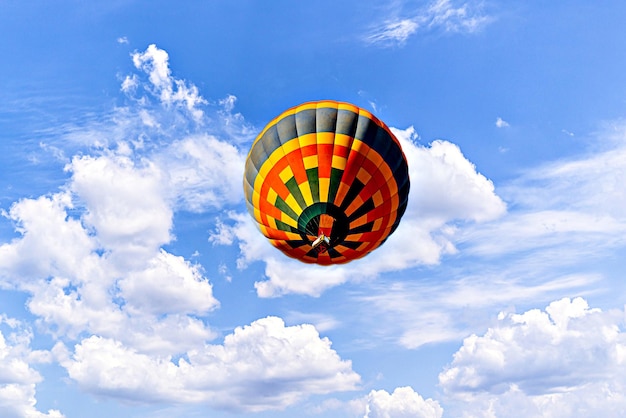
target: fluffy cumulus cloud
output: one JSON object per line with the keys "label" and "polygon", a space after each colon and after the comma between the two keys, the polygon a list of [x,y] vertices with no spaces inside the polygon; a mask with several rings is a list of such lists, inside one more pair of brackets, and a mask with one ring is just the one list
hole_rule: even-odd
{"label": "fluffy cumulus cloud", "polygon": [[222,243],[220,236],[237,237],[241,251],[241,266],[260,259],[265,263],[267,280],[254,283],[260,297],[271,297],[291,293],[318,295],[328,288],[351,280],[356,281],[374,277],[383,272],[398,270],[418,265],[438,264],[441,255],[454,253],[455,222],[482,222],[498,218],[506,212],[506,204],[496,195],[493,183],[476,171],[475,166],[464,157],[459,147],[446,141],[436,141],[428,146],[419,145],[414,128],[394,131],[401,143],[408,161],[411,181],[409,204],[399,227],[382,246],[367,257],[350,263],[349,268],[340,265],[331,267],[305,266],[294,260],[287,259],[267,243],[247,215],[232,215],[231,224],[222,226],[212,237],[213,242]]}
{"label": "fluffy cumulus cloud", "polygon": [[361,378],[352,370],[350,362],[340,359],[327,338],[321,338],[313,326],[305,325],[287,327],[279,317],[267,317],[240,328],[225,337],[223,345],[209,345],[190,351],[176,361],[169,357],[148,356],[115,340],[94,336],[80,342],[71,356],[66,353],[62,363],[71,377],[82,387],[91,392],[145,401],[205,403],[215,407],[237,410],[254,411],[281,409],[311,394],[322,394],[336,391],[355,390]]}
{"label": "fluffy cumulus cloud", "polygon": [[196,212],[201,212],[209,208],[220,208],[238,203],[242,200],[242,177],[245,156],[244,152],[228,142],[219,139],[212,135],[200,134],[175,141],[156,156],[155,160],[169,176],[170,194],[177,202],[179,207]]}
{"label": "fluffy cumulus cloud", "polygon": [[34,363],[49,362],[51,357],[49,351],[33,350],[30,346],[32,338],[32,332],[17,320],[4,316],[0,318],[0,409],[4,418],[21,418],[25,417],[40,418],[60,418],[64,416],[59,410],[50,410],[45,413],[39,411],[36,407],[36,384],[42,380],[41,375],[30,366]]}
{"label": "fluffy cumulus cloud", "polygon": [[[0,333],[0,405],[11,405],[2,411],[12,416],[61,417],[60,411],[37,412],[35,390],[41,377],[30,364],[37,361],[57,361],[84,392],[140,402],[201,404],[217,408],[251,411],[282,409],[311,395],[358,389],[360,378],[348,361],[342,359],[312,325],[286,326],[281,318],[267,317],[235,329],[221,344],[211,344],[219,335],[208,322],[208,315],[220,306],[202,266],[166,249],[174,239],[174,220],[176,211],[204,212],[231,209],[242,201],[241,178],[245,153],[238,145],[249,129],[238,113],[234,113],[235,96],[223,100],[212,116],[228,124],[228,128],[210,133],[200,129],[209,118],[200,107],[207,104],[193,85],[174,78],[169,68],[167,53],[152,44],[146,51],[133,54],[133,63],[142,73],[125,78],[121,88],[133,105],[117,109],[110,124],[87,125],[82,133],[75,129],[72,144],[83,147],[66,161],[67,182],[58,191],[43,196],[18,200],[2,215],[15,225],[15,237],[0,245],[0,285],[28,294],[26,307],[55,346],[49,351],[41,352],[29,350],[30,333]],[[185,128],[182,135],[166,128],[171,117],[179,118]],[[227,231],[219,237],[219,242],[233,242]]]}
{"label": "fluffy cumulus cloud", "polygon": [[372,390],[366,398],[365,414],[362,418],[442,418],[443,410],[437,401],[430,399],[425,400],[410,387],[398,387],[391,394],[384,390]]}
{"label": "fluffy cumulus cloud", "polygon": [[[134,342],[142,347],[177,352],[182,346],[201,343],[214,335],[207,325],[190,315],[203,315],[219,306],[212,293],[212,286],[196,266],[159,248],[170,240],[171,208],[162,200],[160,190],[142,168],[120,167],[112,164],[109,157],[96,158],[83,158],[72,168],[74,175],[68,187],[75,193],[63,192],[35,199],[24,199],[14,204],[7,215],[18,225],[19,238],[0,246],[0,269],[5,285],[30,293],[28,308],[56,335],[77,336],[84,331]],[[128,182],[124,182],[118,170],[123,170]],[[136,190],[143,190],[144,194],[138,199]]]}
{"label": "fluffy cumulus cloud", "polygon": [[479,30],[493,19],[482,11],[482,4],[474,1],[456,2],[449,0],[435,0],[415,12],[403,14],[406,17],[395,17],[388,19],[382,24],[373,29],[365,38],[366,43],[387,46],[401,46],[405,44],[408,38],[421,30],[439,30],[449,33],[472,33]]}
{"label": "fluffy cumulus cloud", "polygon": [[455,416],[480,417],[540,416],[553,417],[588,416],[622,416],[626,408],[625,390],[626,342],[624,311],[603,312],[599,309],[591,309],[583,298],[570,299],[566,298],[551,303],[545,310],[534,309],[521,314],[500,314],[498,323],[481,336],[473,335],[465,339],[450,365],[439,375],[439,382],[449,400],[450,409]]}
{"label": "fluffy cumulus cloud", "polygon": [[73,174],[70,188],[85,206],[86,210],[82,217],[83,222],[93,228],[100,246],[112,252],[114,256],[124,258],[124,263],[143,262],[162,245],[170,241],[170,230],[172,226],[172,210],[165,198],[162,175],[160,169],[149,162],[137,165],[128,157],[121,155],[104,155],[96,157],[87,156],[75,157],[67,168]]}

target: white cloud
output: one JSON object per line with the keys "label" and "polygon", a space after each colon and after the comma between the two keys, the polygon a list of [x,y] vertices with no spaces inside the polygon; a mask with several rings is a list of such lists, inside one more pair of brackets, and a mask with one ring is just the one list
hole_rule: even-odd
{"label": "white cloud", "polygon": [[425,400],[410,387],[398,387],[390,394],[384,390],[372,390],[366,398],[365,414],[362,418],[442,418],[443,410],[437,401],[430,399]]}
{"label": "white cloud", "polygon": [[624,312],[603,312],[598,309],[590,309],[583,298],[570,299],[566,298],[551,303],[544,311],[534,309],[521,314],[500,314],[498,323],[481,336],[473,335],[465,339],[450,366],[439,375],[439,382],[450,400],[451,412],[461,416],[488,417],[497,416],[535,416],[568,417],[583,411],[590,416],[618,416],[626,407],[624,374],[626,362],[626,337],[624,333]]}
{"label": "white cloud", "polygon": [[367,37],[368,42],[375,44],[382,43],[380,44],[396,43],[401,45],[405,43],[408,38],[417,31],[419,25],[416,21],[409,19],[403,19],[386,23],[381,27]]}
{"label": "white cloud", "polygon": [[128,265],[143,263],[157,251],[160,246],[170,241],[173,211],[166,199],[162,171],[151,162],[145,160],[138,166],[127,156],[111,154],[98,157],[83,156],[73,158],[72,163],[66,169],[72,173],[70,188],[85,205],[87,211],[82,217],[84,222],[95,229],[97,240],[104,249],[112,252],[112,256],[120,259],[120,263]]}
{"label": "white cloud", "polygon": [[21,237],[0,246],[0,276],[9,282],[9,286],[20,284],[26,285],[32,280],[57,275],[68,276],[73,273],[88,270],[92,259],[91,253],[96,247],[78,220],[68,216],[68,211],[73,208],[69,193],[58,193],[48,197],[40,197],[36,199],[23,199],[13,204],[6,216],[14,222]]}
{"label": "white cloud", "polygon": [[[457,146],[445,141],[435,141],[428,148],[415,143],[416,135],[412,127],[406,130],[393,130],[401,142],[409,164],[411,183],[408,207],[398,228],[382,247],[363,259],[354,261],[347,265],[326,266],[306,265],[288,258],[269,245],[247,216],[231,215],[234,225],[221,227],[220,235],[237,236],[241,252],[241,267],[252,261],[262,260],[266,266],[265,274],[268,279],[254,283],[260,297],[272,297],[290,293],[297,293],[318,296],[326,289],[344,283],[349,280],[356,281],[372,278],[383,272],[399,270],[422,264],[438,264],[441,255],[456,252],[453,242],[455,228],[449,225],[452,221],[483,222],[501,216],[507,208],[496,194],[492,182],[476,171],[475,166],[465,158]],[[213,242],[220,243],[219,236],[213,236]]]}
{"label": "white cloud", "polygon": [[113,340],[94,336],[86,339],[76,346],[74,354],[63,359],[62,364],[80,387],[92,393],[139,401],[207,403],[213,407],[233,410],[256,411],[282,409],[310,395],[355,389],[361,378],[351,369],[350,361],[341,360],[326,338],[321,338],[312,325],[286,327],[280,318],[268,317],[236,330],[225,338],[223,345],[207,345],[201,349],[189,351],[185,356],[174,362],[170,357],[149,356]]}
{"label": "white cloud", "polygon": [[219,304],[213,296],[211,285],[198,268],[160,248],[171,240],[172,212],[172,199],[167,198],[168,186],[159,169],[152,163],[135,164],[130,158],[109,152],[98,157],[75,157],[68,169],[73,174],[64,193],[16,202],[7,214],[18,226],[19,238],[0,246],[0,274],[7,285],[30,293],[28,308],[53,335],[74,338],[85,332],[116,339],[147,351],[172,354],[203,344],[216,335],[203,321],[185,315],[204,315]]}
{"label": "white cloud", "polygon": [[[416,348],[429,343],[455,340],[477,331],[488,318],[484,312],[542,303],[573,294],[579,295],[615,298],[619,287],[613,282],[620,282],[619,267],[606,267],[606,255],[624,247],[626,232],[626,202],[622,185],[626,181],[624,141],[624,125],[617,125],[599,134],[597,147],[593,153],[586,152],[574,158],[558,161],[532,169],[516,180],[498,187],[498,193],[508,198],[510,211],[497,219],[476,224],[465,224],[456,227],[448,238],[457,246],[459,259],[452,257],[437,271],[424,270],[399,273],[393,279],[384,277],[362,288],[363,293],[356,297],[363,307],[359,314],[364,323],[377,323],[372,332],[382,341],[392,341],[408,348]],[[367,258],[378,257],[376,251]],[[376,311],[375,318],[367,316]],[[429,242],[421,238],[420,243]]]}
{"label": "white cloud", "polygon": [[238,98],[230,93],[227,97],[218,101],[218,103],[222,108],[218,110],[218,114],[222,131],[235,143],[248,144],[252,142],[258,133],[258,129],[246,122],[246,121],[242,114],[238,112],[233,112]]}
{"label": "white cloud", "polygon": [[405,44],[408,38],[420,30],[440,30],[451,33],[473,33],[480,30],[493,19],[482,12],[482,3],[472,1],[462,2],[453,2],[449,0],[436,0],[427,5],[408,17],[401,18],[397,17],[390,19],[370,32],[365,38],[366,43],[387,46],[401,46]]}
{"label": "white cloud", "polygon": [[[210,120],[198,107],[204,103],[194,87],[172,77],[166,52],[152,46],[144,52],[132,55],[135,65],[149,76],[128,75],[121,83],[132,104],[116,109],[102,121],[68,129],[71,158],[66,165],[67,181],[57,193],[17,202],[3,215],[16,225],[16,238],[0,245],[0,277],[3,286],[27,293],[26,309],[35,316],[38,329],[56,342],[53,353],[29,351],[28,361],[54,357],[85,392],[144,402],[201,403],[220,408],[250,411],[284,408],[310,395],[357,389],[360,379],[347,360],[342,360],[312,325],[286,326],[279,317],[263,318],[228,335],[221,346],[209,344],[217,335],[205,317],[219,305],[202,267],[163,249],[175,239],[172,233],[175,210],[209,212],[241,203],[244,153],[234,145],[247,135],[249,127],[241,115],[234,112],[236,97],[227,96],[213,116],[228,127],[214,127],[220,136],[199,131],[200,122]],[[35,410],[35,386],[40,377],[25,360],[1,369],[0,375],[12,365],[11,373],[23,373],[28,379],[0,388],[0,403],[4,392],[13,398],[16,416],[61,417],[55,410],[46,415]],[[332,317],[308,317],[324,330],[335,326]],[[152,106],[150,94],[158,96],[158,106]],[[219,237],[221,242],[228,241],[228,231]]]}
{"label": "white cloud", "polygon": [[290,311],[286,317],[287,322],[296,323],[305,323],[314,325],[319,332],[323,332],[331,330],[336,328],[341,325],[338,320],[332,316],[327,314],[315,313],[310,313],[294,311]]}
{"label": "white cloud", "polygon": [[242,183],[245,156],[236,147],[229,143],[208,135],[198,135],[188,137],[174,142],[166,148],[155,158],[159,165],[168,175],[170,193],[182,208],[200,213],[210,208],[219,208],[238,203],[243,200]]}
{"label": "white cloud", "polygon": [[49,410],[46,414],[36,409],[36,384],[42,380],[41,375],[31,367],[31,362],[44,361],[49,361],[49,352],[33,351],[30,346],[32,338],[32,332],[17,321],[2,315],[0,319],[0,324],[6,331],[0,330],[0,407],[3,417],[10,418],[21,418],[25,417],[40,418],[60,418],[64,416],[59,410]]}
{"label": "white cloud", "polygon": [[559,275],[549,278],[543,277],[539,278],[529,277],[525,271],[516,270],[504,272],[485,267],[480,274],[468,274],[462,271],[431,277],[425,276],[419,280],[405,281],[392,281],[380,280],[370,286],[362,288],[363,293],[355,296],[359,306],[358,317],[364,324],[377,324],[369,331],[376,336],[376,341],[392,342],[409,349],[413,349],[429,344],[460,340],[472,332],[478,332],[490,318],[484,313],[494,309],[532,303],[538,300],[547,300],[569,292],[577,291],[597,284],[599,277],[584,275]]}
{"label": "white cloud", "polygon": [[496,194],[494,184],[484,176],[476,171],[476,167],[464,156],[457,145],[441,140],[433,141],[428,148],[414,143],[415,133],[412,127],[406,130],[391,129],[401,142],[409,163],[411,184],[410,206],[407,210],[409,214],[421,219],[426,218],[435,222],[443,223],[456,219],[463,219],[481,222],[498,218],[506,212],[506,206]]}
{"label": "white cloud", "polygon": [[137,88],[139,84],[138,80],[136,75],[132,74],[134,75],[130,75],[126,76],[122,82],[121,86],[121,90],[125,93],[130,93],[134,92]]}
{"label": "white cloud", "polygon": [[212,293],[212,285],[202,276],[197,266],[191,266],[183,257],[178,257],[161,250],[158,255],[149,262],[145,269],[135,273],[131,273],[118,282],[120,293],[126,301],[125,309],[130,313],[159,315],[176,313],[202,315],[217,307],[218,303]]}
{"label": "white cloud", "polygon": [[204,117],[204,112],[196,106],[206,104],[206,100],[201,97],[196,86],[192,84],[188,85],[185,81],[172,77],[169,65],[169,54],[152,43],[143,53],[137,52],[132,55],[133,62],[136,68],[141,70],[148,74],[150,83],[152,84],[153,91],[160,99],[164,105],[181,105],[188,110],[195,120],[199,122]]}
{"label": "white cloud", "polygon": [[491,18],[483,14],[481,10],[481,3],[477,2],[465,2],[457,6],[450,0],[435,0],[428,8],[428,14],[426,15],[429,20],[429,27],[441,27],[447,32],[453,32],[472,33],[479,30],[492,20]]}
{"label": "white cloud", "polygon": [[572,265],[584,260],[601,256],[609,249],[625,245],[626,227],[626,192],[623,186],[626,181],[626,169],[623,163],[626,158],[626,126],[616,125],[597,134],[596,149],[582,153],[575,157],[556,161],[528,170],[515,180],[499,187],[500,194],[517,209],[497,221],[481,225],[480,229],[470,227],[460,233],[467,252],[481,256],[497,257],[534,251],[536,257],[551,257],[550,265]]}
{"label": "white cloud", "polygon": [[498,117],[495,123],[496,127],[501,128],[509,127],[511,125],[506,121],[504,120],[500,117]]}

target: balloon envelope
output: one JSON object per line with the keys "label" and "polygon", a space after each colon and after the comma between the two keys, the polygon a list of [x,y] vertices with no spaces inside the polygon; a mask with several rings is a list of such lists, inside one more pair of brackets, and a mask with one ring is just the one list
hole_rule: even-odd
{"label": "balloon envelope", "polygon": [[261,231],[273,245],[289,256],[307,263],[329,264],[344,263],[364,256],[380,246],[397,227],[406,208],[409,188],[408,166],[399,142],[386,125],[369,112],[352,104],[333,101],[308,102],[289,109],[270,122],[256,138],[246,161],[244,180],[244,188],[248,209]]}

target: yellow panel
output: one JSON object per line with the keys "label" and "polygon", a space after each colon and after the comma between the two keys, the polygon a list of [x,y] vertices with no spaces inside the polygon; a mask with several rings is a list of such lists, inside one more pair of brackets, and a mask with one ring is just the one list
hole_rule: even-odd
{"label": "yellow panel", "polygon": [[286,143],[281,146],[282,149],[285,155],[286,155],[295,150],[301,147],[300,146],[300,145],[298,137],[297,137],[290,140]]}
{"label": "yellow panel", "polygon": [[[285,157],[284,150],[280,147],[273,152],[272,153],[266,161],[270,163],[272,167],[273,166],[277,164],[281,159]],[[265,161],[264,164],[266,164]]]}
{"label": "yellow panel", "polygon": [[293,233],[288,231],[284,231],[287,239],[292,240],[300,240],[302,239],[300,235],[298,234]]}
{"label": "yellow panel", "polygon": [[382,218],[379,218],[374,221],[372,229],[372,232],[376,232],[376,231],[380,230],[380,229],[382,225]]}
{"label": "yellow panel", "polygon": [[387,170],[389,168],[388,167],[378,152],[377,153],[374,149],[370,149],[366,156],[366,158],[370,160],[374,165],[379,167],[382,165],[387,166]]}
{"label": "yellow panel", "polygon": [[358,180],[364,184],[367,184],[370,180],[372,176],[371,174],[367,172],[364,168],[361,167],[358,172],[356,177],[357,177]]}
{"label": "yellow panel", "polygon": [[315,168],[318,167],[318,159],[317,155],[311,155],[313,156],[304,157],[303,160],[304,165],[305,169]]}
{"label": "yellow panel", "polygon": [[289,194],[285,202],[297,215],[301,214],[302,210],[302,209],[292,194]]}
{"label": "yellow panel", "polygon": [[293,227],[296,228],[298,227],[297,223],[298,222],[287,215],[283,212],[281,212],[281,218],[280,220],[284,223]]}
{"label": "yellow panel", "polygon": [[363,200],[361,196],[359,194],[348,207],[345,212],[349,216],[356,211],[359,207],[363,205]]}
{"label": "yellow panel", "polygon": [[359,234],[353,234],[349,235],[349,240],[352,241],[361,241],[363,234],[361,233]]}
{"label": "yellow panel", "polygon": [[317,103],[317,108],[337,108],[338,102],[334,100],[322,100],[318,102]]}
{"label": "yellow panel", "polygon": [[332,144],[334,141],[334,136],[335,138],[334,132],[320,132],[318,133],[317,134],[317,143],[320,144]]}
{"label": "yellow panel", "polygon": [[298,185],[299,188],[307,206],[309,206],[313,204],[313,199],[310,188],[310,185],[308,181]]}
{"label": "yellow panel", "polygon": [[335,137],[335,141],[334,139],[335,146],[342,146],[347,148],[350,147],[351,142],[353,138],[349,136],[344,134],[336,134]]}
{"label": "yellow panel", "polygon": [[379,165],[379,169],[383,175],[386,181],[393,177],[393,174],[389,167],[386,163],[384,163]]}
{"label": "yellow panel", "polygon": [[261,213],[257,206],[255,206],[254,209],[254,217],[258,224],[259,223],[260,225],[261,221]]}
{"label": "yellow panel", "polygon": [[297,109],[298,112],[305,110],[316,109],[318,105],[318,103],[314,102],[308,102],[310,103],[305,103],[301,105],[298,106]]}
{"label": "yellow panel", "polygon": [[252,203],[255,208],[261,207],[260,206],[260,195],[258,192],[254,192],[252,198]]}
{"label": "yellow panel", "polygon": [[353,113],[357,113],[358,115],[359,110],[360,109],[356,106],[349,103],[343,103],[343,102],[337,104],[337,109],[344,110],[352,111]]}
{"label": "yellow panel", "polygon": [[267,196],[267,201],[271,203],[275,203],[278,195],[276,191],[272,188],[271,187],[268,191]]}
{"label": "yellow panel", "polygon": [[319,178],[319,193],[320,201],[323,202],[327,202],[329,193],[330,179],[328,178]]}
{"label": "yellow panel", "polygon": [[351,149],[351,153],[358,153],[364,156],[366,156],[369,150],[369,146],[363,142],[355,138],[350,147]]}
{"label": "yellow panel", "polygon": [[317,134],[315,133],[309,133],[311,134],[306,134],[301,136],[298,138],[300,145],[301,149],[302,148],[306,146],[313,145],[317,143]]}
{"label": "yellow panel", "polygon": [[350,229],[353,229],[359,226],[366,224],[368,221],[366,214],[350,222]]}
{"label": "yellow panel", "polygon": [[332,160],[332,167],[337,169],[344,170],[346,166],[347,160],[347,158],[336,155],[333,155]]}
{"label": "yellow panel", "polygon": [[374,120],[372,114],[366,110],[362,108],[359,108],[359,112],[358,110],[360,116],[364,116],[372,120]]}
{"label": "yellow panel", "polygon": [[280,179],[285,183],[294,176],[293,172],[290,166],[287,166],[279,175]]}
{"label": "yellow panel", "polygon": [[383,202],[382,194],[380,190],[378,191],[372,195],[372,198],[375,206],[378,206],[382,204]]}
{"label": "yellow panel", "polygon": [[260,190],[261,184],[263,183],[269,172],[274,165],[270,160],[266,160],[261,167],[255,179],[254,189],[256,190]]}

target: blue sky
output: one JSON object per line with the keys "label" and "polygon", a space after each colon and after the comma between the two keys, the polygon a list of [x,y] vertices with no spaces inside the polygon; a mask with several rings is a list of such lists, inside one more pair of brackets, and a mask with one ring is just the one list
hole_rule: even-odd
{"label": "blue sky", "polygon": [[[625,262],[626,210],[626,33],[622,30],[626,7],[620,2],[388,1],[301,2],[191,1],[176,4],[164,1],[56,2],[0,1],[0,148],[0,407],[5,417],[293,417],[570,417],[583,410],[594,416],[623,416],[626,406]],[[324,268],[300,264],[269,246],[246,212],[242,183],[244,159],[257,133],[281,111],[307,100],[346,100],[371,111],[391,126],[408,158],[412,186],[407,211],[398,230],[378,251],[347,265]]]}

